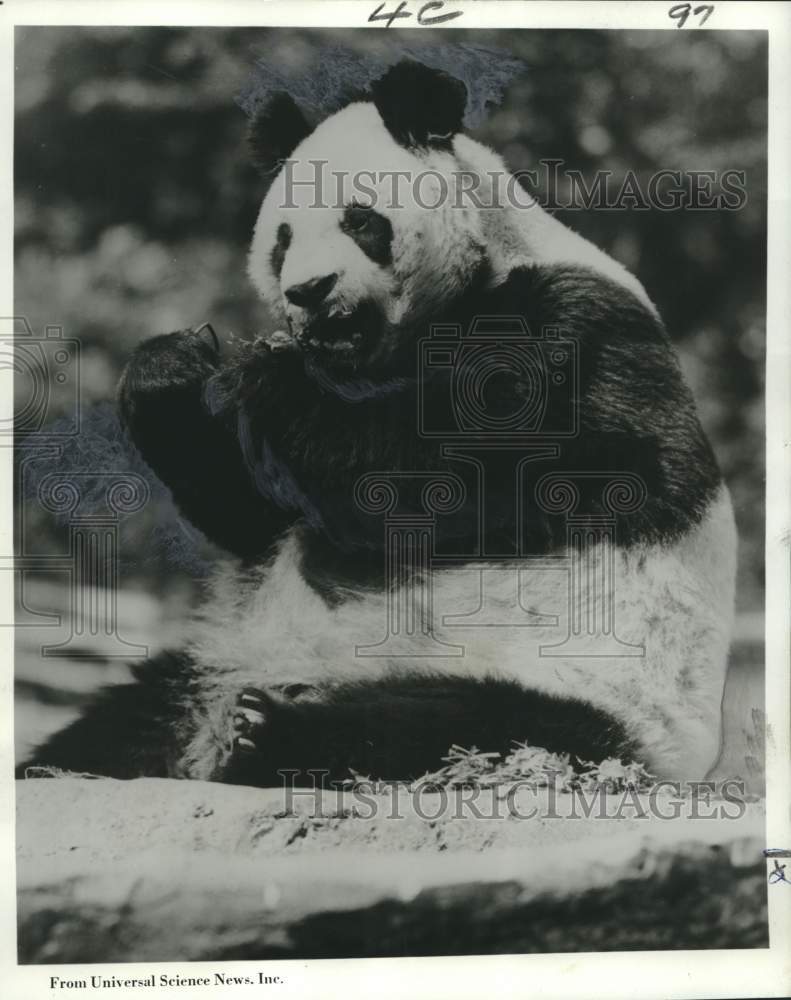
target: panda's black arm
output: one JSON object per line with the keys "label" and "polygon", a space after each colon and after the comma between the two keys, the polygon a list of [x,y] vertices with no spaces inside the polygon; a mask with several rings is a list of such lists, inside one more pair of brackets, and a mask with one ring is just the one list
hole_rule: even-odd
{"label": "panda's black arm", "polygon": [[220,369],[219,353],[212,334],[186,330],[151,338],[139,346],[128,363],[120,381],[118,396],[121,418],[143,458],[171,492],[183,516],[216,544],[243,559],[252,559],[267,551],[274,537],[293,521],[294,515],[273,505],[256,490],[240,449],[234,422],[210,412],[204,400],[207,381]]}
{"label": "panda's black arm", "polygon": [[191,659],[183,652],[164,651],[132,669],[137,681],[109,686],[97,692],[74,722],[52,735],[17,766],[15,773],[18,778],[30,777],[29,769],[40,767],[126,779],[142,777],[180,777],[179,763],[184,747],[192,734],[189,707],[195,676]]}

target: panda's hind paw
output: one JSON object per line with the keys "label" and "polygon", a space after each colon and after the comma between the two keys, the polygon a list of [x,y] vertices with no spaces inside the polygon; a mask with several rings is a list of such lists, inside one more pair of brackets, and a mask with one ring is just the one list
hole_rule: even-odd
{"label": "panda's hind paw", "polygon": [[281,769],[297,769],[306,762],[323,759],[319,751],[323,749],[322,722],[327,694],[324,686],[305,683],[287,682],[269,685],[265,688],[245,687],[233,695],[226,709],[226,726],[221,780],[231,783],[268,787],[280,784],[282,780]]}
{"label": "panda's hind paw", "polygon": [[247,687],[242,690],[237,697],[232,716],[232,743],[234,752],[244,756],[256,753],[260,750],[267,727],[272,715],[273,703],[271,699],[258,689]]}

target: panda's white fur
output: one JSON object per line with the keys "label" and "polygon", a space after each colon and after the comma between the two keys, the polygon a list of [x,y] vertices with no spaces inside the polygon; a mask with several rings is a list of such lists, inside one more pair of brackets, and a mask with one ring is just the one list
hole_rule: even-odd
{"label": "panda's white fur", "polygon": [[[212,595],[191,638],[190,651],[205,674],[207,691],[217,690],[216,705],[207,695],[207,715],[214,718],[218,740],[224,731],[223,674],[233,673],[234,681],[262,686],[345,677],[370,677],[398,667],[422,667],[477,676],[506,676],[546,692],[583,697],[618,716],[641,741],[649,769],[661,776],[702,778],[714,763],[719,751],[721,706],[733,608],[736,541],[729,495],[724,486],[698,525],[678,542],[616,550],[614,587],[616,628],[621,641],[645,646],[645,656],[605,659],[538,656],[539,646],[561,641],[568,629],[568,570],[560,560],[557,569],[525,562],[520,575],[521,605],[559,616],[558,626],[461,629],[442,624],[445,617],[474,611],[480,602],[481,564],[433,572],[434,634],[444,642],[464,645],[464,657],[406,657],[398,660],[355,656],[356,647],[382,640],[387,624],[385,595],[361,591],[356,598],[331,607],[300,575],[300,536],[295,529],[281,540],[275,558],[261,571],[240,577],[231,565],[216,576]],[[642,285],[617,262],[533,204],[529,209],[505,206],[491,211],[446,206],[424,210],[407,198],[402,209],[389,208],[384,190],[376,209],[391,218],[394,236],[392,269],[374,264],[339,227],[341,208],[308,208],[314,193],[305,186],[290,190],[298,209],[284,209],[286,175],[282,170],[271,186],[260,211],[249,257],[249,274],[274,317],[299,323],[299,310],[283,298],[285,287],[331,271],[340,274],[335,296],[343,309],[373,296],[393,325],[414,320],[430,307],[459,293],[482,254],[488,256],[495,286],[515,267],[533,262],[565,262],[592,268],[627,288],[653,311]],[[453,190],[458,170],[470,170],[483,177],[499,171],[505,183],[505,165],[495,153],[466,136],[456,136],[451,150],[407,150],[392,139],[372,103],[354,103],[322,123],[291,155],[296,178],[314,177],[306,162],[323,159],[325,188],[334,194],[334,171],[378,170],[439,171]],[[488,601],[504,612],[517,609],[513,569],[492,566],[487,578]],[[270,261],[276,230],[286,220],[294,233],[278,277]],[[206,761],[204,746],[194,748],[193,759]]]}
{"label": "panda's white fur", "polygon": [[[604,252],[545,212],[521,187],[518,202],[526,207],[508,207],[507,168],[498,154],[463,134],[454,137],[452,153],[436,149],[408,150],[396,143],[385,127],[373,103],[353,103],[320,124],[293,152],[289,169],[280,171],[265,196],[255,228],[247,267],[250,278],[277,319],[300,311],[286,301],[282,290],[317,275],[336,272],[341,275],[336,291],[340,306],[353,307],[362,297],[372,297],[382,306],[389,322],[404,323],[460,292],[485,252],[492,266],[492,284],[499,284],[513,268],[531,262],[570,263],[591,267],[628,288],[653,310],[648,296],[638,280]],[[392,275],[387,275],[338,227],[343,208],[353,195],[352,177],[366,170],[377,176],[389,173],[426,174],[419,193],[425,205],[438,201],[440,181],[432,183],[431,172],[443,175],[449,194],[436,208],[426,209],[414,199],[411,184],[400,185],[398,207],[392,204],[392,182],[386,175],[375,185],[377,211],[392,221],[394,236]],[[292,228],[294,238],[278,278],[269,260],[278,224],[285,222]],[[503,207],[477,209],[472,199],[463,195],[464,170],[482,179],[479,195],[482,202]],[[314,207],[317,190],[325,196],[328,207]],[[342,199],[337,197],[339,175],[343,180]]]}
{"label": "panda's white fur", "polygon": [[[282,541],[276,558],[262,574],[242,582],[231,566],[216,578],[211,599],[191,638],[191,652],[205,668],[207,684],[225,690],[224,671],[233,674],[235,684],[269,685],[372,677],[394,669],[419,667],[480,677],[503,676],[548,693],[580,696],[620,717],[640,739],[650,769],[659,776],[701,779],[716,761],[720,742],[720,713],[729,642],[735,563],[735,536],[729,496],[724,489],[702,522],[681,543],[618,551],[613,586],[617,635],[625,643],[645,645],[645,656],[600,659],[539,656],[539,646],[561,642],[568,635],[568,572],[560,556],[557,569],[521,567],[519,603],[512,568],[476,563],[466,568],[433,573],[434,634],[440,641],[465,647],[463,658],[426,656],[424,641],[414,637],[415,655],[397,659],[354,655],[357,647],[379,643],[387,632],[386,595],[365,593],[336,607],[330,606],[303,580],[296,534]],[[444,618],[473,612],[480,603],[482,569],[487,571],[487,604],[504,618],[526,606],[544,614],[560,614],[557,626],[463,628],[443,626]],[[218,703],[215,722],[217,738],[224,732],[224,710]]]}

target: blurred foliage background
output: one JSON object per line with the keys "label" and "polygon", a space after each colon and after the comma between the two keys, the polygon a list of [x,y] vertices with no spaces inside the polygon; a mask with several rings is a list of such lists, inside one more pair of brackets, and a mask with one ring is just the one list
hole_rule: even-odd
{"label": "blurred foliage background", "polygon": [[[132,348],[146,336],[210,320],[221,337],[254,335],[268,322],[245,277],[245,253],[264,187],[245,157],[245,117],[236,100],[256,62],[315,73],[339,46],[391,62],[399,44],[414,51],[437,44],[439,32],[151,28],[30,28],[17,28],[15,174],[16,314],[25,316],[37,332],[54,323],[82,343],[82,400],[85,408],[112,400],[118,375]],[[630,169],[644,182],[657,170],[740,170],[746,172],[747,202],[740,211],[565,211],[561,219],[602,246],[638,275],[663,314],[680,353],[736,505],[741,539],[739,605],[745,612],[761,608],[763,577],[763,388],[766,263],[766,163],[767,51],[765,34],[755,32],[566,31],[442,32],[440,40],[489,46],[524,60],[526,68],[473,134],[503,153],[512,169],[530,169],[541,159],[559,159],[591,181],[596,170],[612,170],[615,183]],[[180,573],[151,540],[152,525],[177,524],[161,494],[145,514],[130,518],[124,550],[133,556],[123,575],[153,587]],[[56,544],[57,528],[42,511],[29,511],[40,549]]]}

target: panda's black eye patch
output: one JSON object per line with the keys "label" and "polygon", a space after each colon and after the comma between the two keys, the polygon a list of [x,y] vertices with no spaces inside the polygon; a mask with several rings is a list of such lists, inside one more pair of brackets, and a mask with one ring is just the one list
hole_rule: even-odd
{"label": "panda's black eye patch", "polygon": [[342,230],[348,234],[371,260],[383,266],[389,265],[392,261],[392,247],[393,233],[390,221],[370,207],[352,203],[346,207],[341,224]]}
{"label": "panda's black eye patch", "polygon": [[357,205],[351,205],[346,208],[343,221],[343,225],[346,230],[357,232],[363,230],[369,223],[373,210],[369,207]]}
{"label": "panda's black eye patch", "polygon": [[285,223],[281,223],[277,230],[276,241],[271,253],[271,264],[273,271],[278,278],[282,270],[286,252],[291,244],[292,236],[292,231],[290,226]]}

